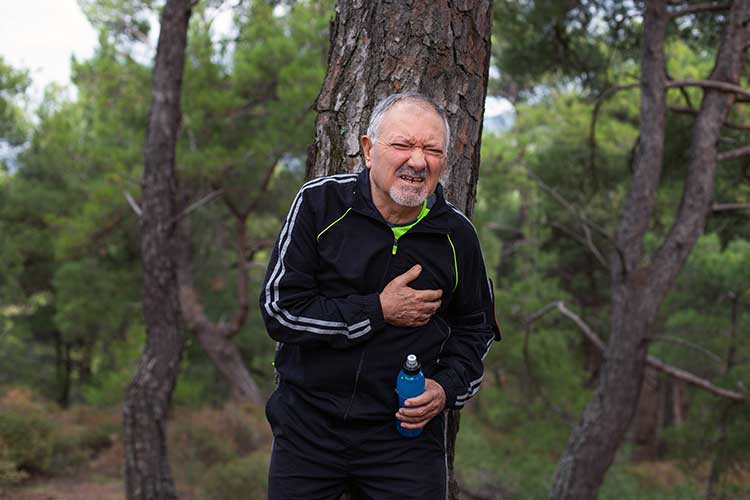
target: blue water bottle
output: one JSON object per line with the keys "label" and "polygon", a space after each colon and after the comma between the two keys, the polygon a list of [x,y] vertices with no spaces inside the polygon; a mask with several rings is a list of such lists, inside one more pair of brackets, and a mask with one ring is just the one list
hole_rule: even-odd
{"label": "blue water bottle", "polygon": [[[405,400],[421,395],[425,389],[425,379],[416,356],[410,353],[407,357],[402,369],[398,375],[396,389],[399,399],[399,407],[403,409]],[[405,437],[415,437],[421,435],[422,429],[406,429],[401,427],[401,422],[397,419],[396,424],[398,432]]]}

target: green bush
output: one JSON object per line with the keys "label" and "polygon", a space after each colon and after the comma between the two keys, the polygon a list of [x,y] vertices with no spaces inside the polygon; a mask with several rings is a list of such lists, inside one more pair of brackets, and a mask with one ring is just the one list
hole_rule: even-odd
{"label": "green bush", "polygon": [[5,411],[0,414],[0,459],[10,462],[18,469],[22,469],[31,472],[45,472],[49,470],[54,449],[54,428],[52,423],[45,415],[30,413],[17,413]]}
{"label": "green bush", "polygon": [[269,450],[259,450],[247,456],[230,461],[224,464],[215,465],[208,470],[201,481],[201,488],[206,500],[243,500],[267,497],[268,479],[268,468],[270,457]]}
{"label": "green bush", "polygon": [[50,456],[49,465],[47,472],[53,473],[58,475],[65,474],[85,464],[92,454],[81,446],[80,436],[76,434],[70,434],[56,433],[51,436],[52,451]]}
{"label": "green bush", "polygon": [[112,435],[120,429],[119,416],[109,411],[80,407],[67,411],[62,411],[50,402],[42,400],[25,388],[14,387],[0,391],[0,481],[8,484],[20,482],[30,473],[66,473],[88,461],[93,455],[112,445]]}

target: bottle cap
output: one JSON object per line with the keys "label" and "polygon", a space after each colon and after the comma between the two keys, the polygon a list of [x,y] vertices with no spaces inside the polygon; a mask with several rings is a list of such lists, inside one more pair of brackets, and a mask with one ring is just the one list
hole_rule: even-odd
{"label": "bottle cap", "polygon": [[409,354],[406,359],[404,366],[404,370],[406,371],[415,373],[419,371],[420,365],[417,359],[417,356],[413,354]]}

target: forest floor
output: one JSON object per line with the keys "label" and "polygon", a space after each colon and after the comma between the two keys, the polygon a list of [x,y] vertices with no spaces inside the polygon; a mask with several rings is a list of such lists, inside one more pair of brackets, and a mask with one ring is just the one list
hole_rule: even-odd
{"label": "forest floor", "polygon": [[[0,488],[0,500],[125,500],[124,477],[124,452],[121,441],[117,439],[112,446],[102,451],[88,463],[72,472],[65,475],[35,477],[18,486],[4,489]],[[198,500],[198,497],[191,487],[181,483],[178,477],[176,482],[179,494],[181,500]]]}
{"label": "forest floor", "polygon": [[[261,415],[261,409],[250,409],[250,413],[228,407],[221,409],[209,409],[177,411],[170,425],[170,459],[180,500],[197,500],[207,497],[205,488],[230,482],[227,475],[214,476],[213,484],[202,481],[211,465],[233,456],[259,450],[267,455],[270,451],[270,430]],[[461,447],[472,452],[457,457],[459,479],[464,481],[462,499],[486,499],[519,498],[517,492],[535,488],[542,492],[547,488],[546,480],[554,471],[556,457],[539,458],[536,453],[527,449],[515,449],[513,443],[520,437],[502,434],[480,425],[467,415],[462,421]],[[51,475],[35,475],[17,486],[0,488],[0,500],[125,500],[124,475],[124,451],[120,432],[112,433],[110,443],[89,459]],[[622,465],[615,481],[637,482],[640,486],[617,496],[605,495],[601,497],[622,500],[701,498],[695,495],[684,496],[676,491],[687,483],[699,485],[689,489],[698,491],[708,475],[710,464],[706,463],[687,469],[675,462],[666,460]],[[268,462],[240,462],[237,469],[226,469],[230,475],[242,470],[243,476],[254,477],[259,484],[265,481]],[[723,497],[730,499],[748,498],[745,494],[750,483],[750,470],[735,470],[725,478],[740,493]],[[213,493],[212,498],[246,498],[250,500],[260,500],[260,490],[246,491],[243,483],[234,487],[240,494]],[[229,442],[244,442],[243,447],[226,447]],[[527,470],[525,475],[514,474],[513,463],[520,470]],[[502,482],[497,477],[496,470],[505,470]],[[534,465],[539,461],[548,462],[544,469]],[[468,476],[460,473],[477,470],[478,474]],[[255,473],[247,468],[254,464]],[[543,496],[529,495],[535,499]]]}

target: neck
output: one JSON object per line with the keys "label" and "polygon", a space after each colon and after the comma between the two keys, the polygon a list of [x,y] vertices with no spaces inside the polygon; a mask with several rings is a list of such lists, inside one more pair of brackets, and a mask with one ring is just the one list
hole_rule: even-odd
{"label": "neck", "polygon": [[373,193],[373,202],[376,208],[384,219],[391,224],[403,224],[411,222],[416,219],[422,209],[422,203],[414,207],[404,206],[396,204],[389,196],[387,199],[379,199],[380,197]]}

